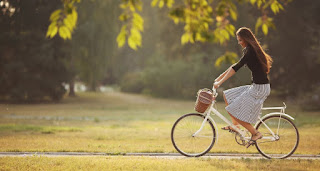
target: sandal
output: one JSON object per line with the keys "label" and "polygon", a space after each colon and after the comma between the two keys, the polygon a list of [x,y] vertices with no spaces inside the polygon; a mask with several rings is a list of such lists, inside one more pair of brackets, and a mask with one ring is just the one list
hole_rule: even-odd
{"label": "sandal", "polygon": [[[252,144],[252,146],[255,145],[257,140],[262,138],[264,136],[259,132],[257,132],[257,133],[253,135],[248,143],[249,144],[245,147],[249,148]],[[253,140],[253,137],[259,137],[257,139]]]}
{"label": "sandal", "polygon": [[[233,132],[239,133],[230,126],[226,126],[221,128],[223,130],[227,130],[232,133]],[[236,126],[236,127],[240,129],[240,126]]]}

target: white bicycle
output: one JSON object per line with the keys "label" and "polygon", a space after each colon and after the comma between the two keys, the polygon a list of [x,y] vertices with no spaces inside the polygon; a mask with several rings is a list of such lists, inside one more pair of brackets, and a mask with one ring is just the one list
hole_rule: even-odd
{"label": "white bicycle", "polygon": [[[174,124],[171,131],[171,140],[176,150],[183,155],[190,157],[198,157],[204,155],[210,151],[218,137],[217,126],[214,120],[210,115],[216,115],[233,128],[235,135],[235,139],[238,144],[245,146],[250,141],[251,137],[248,131],[242,130],[234,125],[219,112],[214,107],[215,102],[213,99],[212,103],[203,114],[195,113],[186,114],[180,117]],[[266,107],[261,110],[280,110],[280,112],[274,112],[264,115],[261,119],[260,116],[255,126],[255,127],[259,132],[263,134],[263,138],[258,140],[255,145],[260,154],[269,159],[274,158],[284,159],[292,155],[298,147],[299,141],[299,133],[297,128],[293,122],[294,118],[285,113],[286,106],[284,102],[284,107]],[[214,97],[217,97],[216,89],[212,89]]]}

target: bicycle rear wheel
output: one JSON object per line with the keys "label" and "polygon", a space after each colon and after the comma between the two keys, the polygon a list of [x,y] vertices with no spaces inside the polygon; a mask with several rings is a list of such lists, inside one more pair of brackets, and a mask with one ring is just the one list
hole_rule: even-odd
{"label": "bicycle rear wheel", "polygon": [[[272,158],[276,158],[283,159],[288,157],[292,155],[297,148],[299,143],[299,134],[298,130],[292,121],[286,117],[278,115],[273,115],[275,116],[270,116],[262,120],[266,125],[261,122],[257,125],[256,129],[264,135],[263,139],[257,141],[256,147],[260,154],[261,154],[267,158],[271,159]],[[268,129],[267,126],[272,130],[275,135],[274,137]]]}
{"label": "bicycle rear wheel", "polygon": [[177,120],[174,124],[171,131],[171,139],[174,146],[177,151],[183,155],[190,157],[198,157],[203,155],[210,151],[214,144],[216,135],[214,126],[210,120],[207,120],[202,130],[196,135],[194,135],[200,128],[206,116],[200,114],[194,113],[184,115]]}

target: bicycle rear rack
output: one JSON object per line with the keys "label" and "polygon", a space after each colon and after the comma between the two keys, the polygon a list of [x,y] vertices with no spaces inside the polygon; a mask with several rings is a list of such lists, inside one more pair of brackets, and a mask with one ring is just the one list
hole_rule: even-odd
{"label": "bicycle rear rack", "polygon": [[281,113],[285,113],[285,110],[287,106],[286,106],[285,102],[283,102],[284,106],[282,107],[264,107],[260,109],[265,110],[281,110]]}

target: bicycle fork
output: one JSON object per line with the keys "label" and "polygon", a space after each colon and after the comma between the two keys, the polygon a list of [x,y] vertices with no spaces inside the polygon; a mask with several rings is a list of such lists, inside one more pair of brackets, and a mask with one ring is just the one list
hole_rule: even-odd
{"label": "bicycle fork", "polygon": [[193,134],[192,137],[194,137],[200,132],[201,132],[204,127],[204,126],[208,119],[209,115],[206,115],[206,116],[201,125],[200,129]]}

